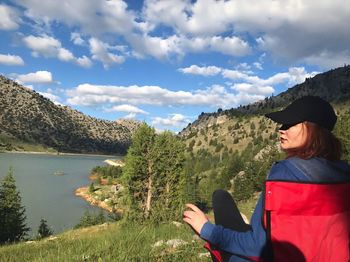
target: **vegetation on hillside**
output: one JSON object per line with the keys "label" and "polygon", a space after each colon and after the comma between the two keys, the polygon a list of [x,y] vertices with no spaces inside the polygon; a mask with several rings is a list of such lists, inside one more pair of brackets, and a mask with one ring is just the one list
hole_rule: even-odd
{"label": "vegetation on hillside", "polygon": [[125,154],[130,142],[131,136],[134,130],[138,127],[140,123],[130,120],[111,121],[96,119],[66,106],[57,105],[33,90],[26,88],[0,75],[0,135],[8,139],[4,142],[0,143],[0,149],[5,150],[9,149],[14,150],[20,149],[17,145],[19,142],[27,144],[40,145],[43,147],[49,147],[61,152],[92,153],[121,154]]}

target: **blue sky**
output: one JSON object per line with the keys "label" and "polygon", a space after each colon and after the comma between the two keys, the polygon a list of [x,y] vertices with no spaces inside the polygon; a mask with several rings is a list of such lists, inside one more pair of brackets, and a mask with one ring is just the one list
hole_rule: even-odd
{"label": "blue sky", "polygon": [[0,2],[0,73],[44,95],[57,104],[67,105],[93,117],[115,121],[121,117],[145,121],[159,130],[167,129],[177,132],[195,120],[201,112],[215,112],[219,108],[226,109],[253,102],[279,93],[311,76],[350,63],[350,0],[297,1],[293,0],[235,0],[231,1],[213,0],[147,0],[143,1],[101,0],[14,0]]}

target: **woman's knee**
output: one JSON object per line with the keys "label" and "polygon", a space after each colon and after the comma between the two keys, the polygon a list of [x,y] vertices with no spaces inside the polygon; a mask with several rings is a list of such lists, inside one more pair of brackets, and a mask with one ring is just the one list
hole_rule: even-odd
{"label": "woman's knee", "polygon": [[214,191],[212,195],[212,201],[214,202],[219,201],[221,202],[223,200],[232,199],[232,197],[226,190],[220,189],[218,189]]}

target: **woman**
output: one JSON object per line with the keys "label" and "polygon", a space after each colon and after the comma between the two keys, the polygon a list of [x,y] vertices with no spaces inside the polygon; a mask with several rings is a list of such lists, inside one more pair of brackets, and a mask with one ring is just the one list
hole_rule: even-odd
{"label": "woman", "polygon": [[[310,182],[335,182],[350,181],[350,166],[341,160],[341,145],[339,141],[332,133],[337,118],[331,105],[319,97],[311,96],[305,96],[295,101],[283,110],[265,115],[270,119],[282,125],[279,130],[280,138],[280,148],[287,153],[286,159],[275,163],[267,176],[267,180],[301,181]],[[187,204],[189,210],[184,212],[183,220],[187,223],[205,240],[220,251],[223,261],[244,261],[264,259],[268,256],[268,249],[266,231],[263,223],[264,205],[262,195],[259,199],[252,217],[250,225],[244,223],[232,198],[226,191],[218,190],[213,193],[213,208],[216,225],[210,223],[204,213],[194,205]]]}

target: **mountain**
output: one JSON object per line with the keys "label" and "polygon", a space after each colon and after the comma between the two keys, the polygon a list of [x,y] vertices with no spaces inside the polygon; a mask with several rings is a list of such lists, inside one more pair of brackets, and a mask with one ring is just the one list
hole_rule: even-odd
{"label": "mountain", "polygon": [[52,148],[60,152],[90,153],[119,154],[125,154],[126,151],[131,141],[131,136],[133,132],[141,123],[130,120],[109,121],[97,119],[84,114],[67,106],[56,105],[51,101],[38,93],[28,88],[22,86],[4,76],[0,76],[0,136],[3,137],[1,146],[6,147],[6,141],[23,141],[28,143],[37,144]]}
{"label": "mountain", "polygon": [[220,117],[226,116],[228,117],[254,115],[263,115],[263,114],[277,109],[289,104],[296,99],[306,95],[315,95],[323,98],[333,104],[337,104],[349,101],[350,99],[350,65],[331,70],[327,72],[318,74],[312,78],[307,78],[305,82],[294,86],[276,96],[272,96],[256,102],[254,103],[225,110],[218,109],[218,111],[213,113],[202,113],[197,120],[190,124],[179,133],[183,136],[187,136],[194,128],[203,126],[204,122],[209,123],[209,122],[214,123],[216,118],[220,122]]}
{"label": "mountain", "polygon": [[225,110],[218,109],[218,111],[213,113],[201,113],[197,119],[182,130],[179,134],[186,142],[189,151],[194,153],[200,150],[206,150],[212,153],[228,153],[236,151],[242,151],[249,143],[256,144],[262,141],[277,141],[276,129],[277,125],[270,120],[263,116],[265,113],[277,110],[287,105],[298,98],[307,95],[315,95],[323,98],[333,104],[338,114],[344,114],[344,112],[349,112],[350,104],[350,66],[345,66],[319,74],[311,78],[306,79],[304,83],[296,85],[283,92],[276,96],[269,97],[251,104]]}

